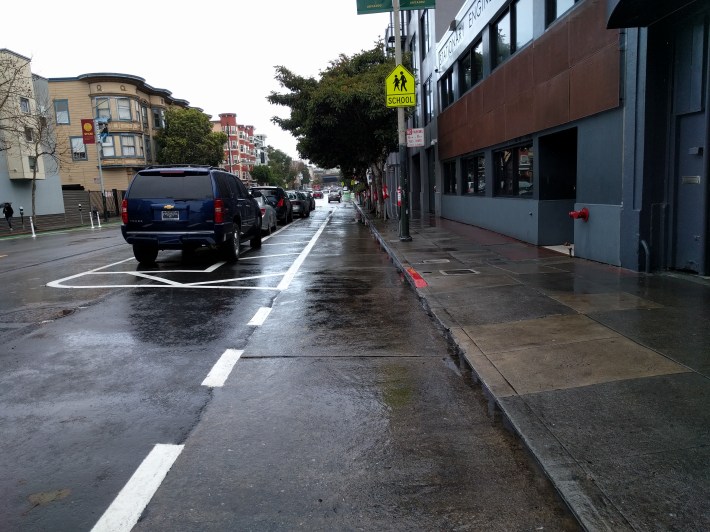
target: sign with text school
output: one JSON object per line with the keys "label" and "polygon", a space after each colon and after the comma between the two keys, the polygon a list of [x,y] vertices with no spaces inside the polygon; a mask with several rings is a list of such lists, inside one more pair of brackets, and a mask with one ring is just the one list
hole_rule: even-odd
{"label": "sign with text school", "polygon": [[394,68],[386,78],[385,82],[386,88],[386,103],[387,107],[414,107],[416,104],[415,81],[414,76],[401,64]]}
{"label": "sign with text school", "polygon": [[[357,14],[364,14],[384,12],[389,12],[393,10],[393,4],[392,0],[357,0]],[[400,11],[407,10],[435,8],[435,0],[400,0],[399,5]]]}

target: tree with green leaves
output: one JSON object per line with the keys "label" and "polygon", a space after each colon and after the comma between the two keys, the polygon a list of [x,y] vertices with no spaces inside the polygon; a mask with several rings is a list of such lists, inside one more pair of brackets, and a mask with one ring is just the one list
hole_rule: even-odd
{"label": "tree with green leaves", "polygon": [[171,107],[166,111],[164,128],[157,133],[157,161],[161,164],[189,164],[219,166],[224,158],[224,145],[227,141],[227,135],[221,132],[214,132],[208,115],[194,108],[187,108]]}
{"label": "tree with green leaves", "polygon": [[290,116],[286,118],[274,117],[272,121],[297,138],[297,148],[301,156],[324,168],[339,167],[345,179],[357,178],[364,181],[367,170],[371,168],[374,173],[376,186],[381,189],[382,176],[387,155],[398,148],[397,121],[397,112],[386,107],[384,99],[384,81],[395,65],[393,59],[386,55],[382,43],[378,42],[371,50],[366,50],[350,57],[342,54],[322,72],[319,79],[298,76],[283,66],[276,67],[276,79],[287,91],[281,94],[272,92],[267,98],[270,103],[290,107]]}
{"label": "tree with green leaves", "polygon": [[280,186],[284,188],[288,188],[288,183],[291,181],[294,174],[291,168],[292,158],[282,151],[271,146],[267,146],[268,162],[268,166],[271,170],[272,178],[275,186]]}
{"label": "tree with green leaves", "polygon": [[271,169],[265,165],[260,165],[254,167],[250,172],[252,179],[257,183],[263,185],[270,185],[274,186],[275,182],[273,180]]}

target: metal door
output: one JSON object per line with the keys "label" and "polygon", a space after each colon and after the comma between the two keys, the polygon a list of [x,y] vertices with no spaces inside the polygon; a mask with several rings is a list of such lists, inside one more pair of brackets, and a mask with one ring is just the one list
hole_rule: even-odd
{"label": "metal door", "polygon": [[706,270],[705,262],[707,234],[707,179],[704,171],[705,141],[705,128],[706,116],[704,112],[678,117],[676,133],[677,137],[675,178],[677,194],[676,199],[675,253],[674,268],[686,270],[704,274]]}

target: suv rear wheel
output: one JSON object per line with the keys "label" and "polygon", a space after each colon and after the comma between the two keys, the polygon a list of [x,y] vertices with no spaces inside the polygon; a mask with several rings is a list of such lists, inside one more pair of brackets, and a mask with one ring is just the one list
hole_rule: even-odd
{"label": "suv rear wheel", "polygon": [[223,245],[222,251],[224,256],[227,261],[232,262],[237,262],[239,257],[240,239],[241,228],[239,224],[235,222],[234,227],[234,231],[231,236],[227,238]]}
{"label": "suv rear wheel", "polygon": [[158,254],[158,250],[156,246],[133,244],[133,252],[136,259],[139,263],[144,264],[154,264]]}

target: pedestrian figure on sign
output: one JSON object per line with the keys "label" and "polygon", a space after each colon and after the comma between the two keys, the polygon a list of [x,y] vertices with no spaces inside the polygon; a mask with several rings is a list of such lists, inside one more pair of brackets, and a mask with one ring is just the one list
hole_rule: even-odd
{"label": "pedestrian figure on sign", "polygon": [[399,90],[400,81],[398,77],[395,75],[393,82],[395,91]]}
{"label": "pedestrian figure on sign", "polygon": [[[406,93],[406,89],[407,81],[403,71],[400,71],[400,83],[401,91]],[[397,85],[397,78],[395,75],[395,85]]]}
{"label": "pedestrian figure on sign", "polygon": [[3,213],[10,229],[10,231],[13,231],[12,223],[11,219],[14,214],[14,211],[10,203],[5,203],[4,207],[3,208]]}

